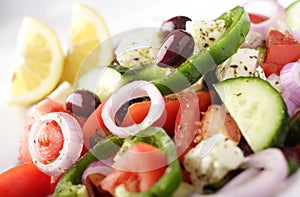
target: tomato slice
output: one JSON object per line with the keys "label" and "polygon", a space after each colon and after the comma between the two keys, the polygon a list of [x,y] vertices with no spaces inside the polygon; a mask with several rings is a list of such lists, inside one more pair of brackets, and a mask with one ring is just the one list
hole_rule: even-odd
{"label": "tomato slice", "polygon": [[[170,137],[173,137],[174,135],[175,120],[176,116],[179,106],[179,102],[176,98],[175,100],[166,100],[165,103],[165,111],[161,118],[157,120],[154,124],[154,126],[161,126],[167,132]],[[142,122],[145,118],[146,117],[149,110],[150,109],[151,101],[143,101],[145,102],[140,102],[132,104],[128,109],[128,111],[125,116],[122,122],[122,126],[129,126],[135,123],[137,124]]]}
{"label": "tomato slice", "polygon": [[106,177],[101,183],[101,188],[113,194],[116,187],[121,184],[124,184],[127,190],[133,192],[142,192],[146,191],[151,188],[154,183],[163,175],[167,166],[167,162],[165,157],[161,151],[157,148],[149,144],[143,142],[139,142],[129,147],[128,152],[126,152],[117,160],[113,166],[114,168],[114,172]]}
{"label": "tomato slice", "polygon": [[21,164],[10,169],[1,174],[0,175],[0,196],[11,197],[27,196],[42,197],[46,196],[50,194],[54,191],[57,182],[52,182],[51,177],[41,172],[37,168],[32,162],[28,163]]}
{"label": "tomato slice", "polygon": [[[18,159],[22,162],[28,162],[32,161],[29,151],[28,144],[28,138],[31,126],[32,126],[33,122],[42,116],[48,113],[53,112],[67,112],[64,105],[48,98],[34,106],[30,112],[29,117],[26,121],[25,127],[21,139],[19,147],[19,155]],[[51,122],[44,128],[42,132],[40,132],[39,139],[40,152],[41,160],[47,161],[48,160],[53,159],[57,157],[63,145],[63,136],[60,128],[55,122]]]}
{"label": "tomato slice", "polygon": [[[175,123],[177,116],[178,111],[181,105],[181,100],[188,94],[193,94],[195,95],[194,99],[198,100],[198,107],[202,111],[206,111],[211,102],[211,96],[210,92],[206,91],[198,91],[200,92],[191,93],[181,92],[176,94],[168,95],[165,99],[165,111],[162,117],[154,123],[154,126],[159,126],[163,128],[167,132],[170,137],[174,137]],[[145,101],[143,102],[135,103],[130,106],[127,113],[123,119],[122,126],[129,126],[133,124],[142,122],[147,115],[152,101]]]}
{"label": "tomato slice", "polygon": [[90,149],[92,146],[90,142],[92,136],[103,136],[104,138],[110,135],[112,135],[111,134],[104,124],[102,117],[102,111],[104,104],[105,103],[101,103],[97,108],[88,118],[85,122],[82,128],[83,136],[84,140],[84,144],[86,148],[86,149]]}
{"label": "tomato slice", "polygon": [[291,34],[287,32],[284,34],[277,30],[270,30],[267,36],[266,44],[267,48],[265,60],[264,61],[261,65],[267,77],[273,73],[279,75],[282,68],[285,64],[292,62],[298,61],[300,58],[300,43],[299,43],[293,38]]}
{"label": "tomato slice", "polygon": [[255,24],[257,24],[265,21],[269,19],[268,17],[260,14],[252,13],[248,13],[250,21]]}

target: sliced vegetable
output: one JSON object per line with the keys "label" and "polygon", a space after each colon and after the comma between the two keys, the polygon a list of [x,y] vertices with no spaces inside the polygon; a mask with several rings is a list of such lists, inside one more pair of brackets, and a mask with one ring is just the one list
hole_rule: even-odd
{"label": "sliced vegetable", "polygon": [[188,93],[186,94],[182,94],[182,95],[178,97],[180,103],[180,107],[176,117],[175,128],[174,134],[175,132],[174,140],[177,152],[178,155],[181,162],[183,162],[185,154],[195,145],[194,140],[198,131],[199,127],[200,117],[199,101],[197,95],[192,93]]}
{"label": "sliced vegetable", "polygon": [[[28,143],[28,139],[31,127],[34,122],[42,116],[48,113],[53,112],[67,112],[67,111],[64,105],[50,98],[46,98],[35,105],[30,109],[26,117],[24,130],[20,141],[19,150],[19,155],[18,159],[22,162],[31,162],[32,160],[29,151]],[[46,161],[57,157],[58,153],[61,148],[63,143],[61,131],[58,128],[57,124],[49,123],[46,130],[54,132],[48,132],[45,136],[42,141],[47,142],[48,143],[43,143],[43,149],[39,149],[41,159]],[[48,138],[48,140],[44,141],[44,140]],[[41,136],[43,136],[41,132]]]}
{"label": "sliced vegetable", "polygon": [[218,41],[207,50],[193,56],[183,63],[173,72],[165,77],[158,80],[153,80],[152,83],[160,90],[163,95],[169,94],[174,92],[178,92],[188,87],[196,82],[200,79],[202,75],[216,68],[216,66],[224,61],[233,54],[234,54],[243,42],[249,30],[250,26],[248,15],[242,7],[238,6],[220,16],[217,20],[224,20],[226,24],[226,31]]}
{"label": "sliced vegetable", "polygon": [[[273,148],[271,149],[267,149],[263,151],[254,154],[250,156],[243,166],[246,170],[239,175],[222,188],[218,194],[221,196],[234,196],[234,194],[238,194],[242,196],[257,196],[266,197],[274,195],[274,188],[278,188],[282,182],[288,175],[289,171],[287,162],[285,157],[283,153],[278,149]],[[250,174],[245,177],[245,173]],[[273,164],[276,163],[276,165]]]}
{"label": "sliced vegetable", "polygon": [[248,13],[249,17],[249,18],[251,22],[252,23],[256,24],[261,23],[267,20],[268,18],[268,17],[261,14],[252,13]]}
{"label": "sliced vegetable", "polygon": [[126,80],[123,79],[122,74],[115,69],[108,66],[99,66],[91,69],[76,81],[75,85],[75,89],[79,90],[83,89],[88,90],[95,93],[99,98],[101,102],[105,102],[111,95],[114,92],[123,85],[126,84]]}
{"label": "sliced vegetable", "polygon": [[[62,173],[77,161],[81,153],[83,145],[83,139],[80,125],[74,117],[66,113],[62,112],[53,112],[47,114],[43,116],[35,122],[32,126],[30,130],[28,145],[30,154],[34,163],[40,170],[49,175],[58,175]],[[63,136],[63,146],[57,158],[53,161],[52,161],[46,163],[40,158],[39,147],[44,145],[40,143],[39,134],[43,127],[47,125],[50,121],[55,121],[61,129]]]}
{"label": "sliced vegetable", "polygon": [[[166,101],[165,99],[165,111],[163,115],[155,122],[154,122],[152,126],[159,126],[163,128],[164,128],[170,137],[174,136],[175,119],[179,108],[179,102],[177,99],[171,100],[167,99]],[[134,103],[129,107],[127,112],[123,120],[122,125],[123,127],[129,126],[133,124],[138,124],[142,122],[144,120],[148,113],[151,105],[151,101],[144,101],[142,102]]]}
{"label": "sliced vegetable", "polygon": [[97,108],[89,117],[86,121],[82,128],[84,143],[85,146],[88,150],[95,145],[91,140],[94,139],[90,137],[98,137],[102,139],[104,139],[108,138],[111,134],[104,124],[102,117],[102,111],[104,104],[105,103],[101,103]]}
{"label": "sliced vegetable", "polygon": [[[189,196],[196,197],[222,197],[245,196],[253,196],[268,197],[274,195],[274,188],[278,188],[282,182],[288,175],[289,170],[287,162],[285,157],[279,149],[271,148],[272,149],[267,149],[249,156],[245,163],[242,165],[246,169],[234,178],[221,189],[216,193],[207,195],[203,195],[195,193]],[[276,165],[273,164],[276,163]]]}
{"label": "sliced vegetable", "polygon": [[[285,12],[284,7],[277,1],[279,0],[250,0],[243,4],[243,6],[248,13],[252,13],[248,16],[250,16],[250,20],[254,20],[254,15],[256,19],[259,17],[259,23],[256,23],[256,21],[251,23],[250,32],[254,32],[258,33],[264,38],[266,37],[268,33],[270,28],[275,28],[283,31],[288,29],[288,27],[285,21]],[[257,13],[263,14],[266,16],[264,17],[257,15]]]}
{"label": "sliced vegetable", "polygon": [[162,128],[156,127],[151,127],[147,129],[140,132],[138,136],[132,137],[127,137],[124,143],[123,148],[129,147],[133,144],[139,142],[143,142],[151,144],[160,149],[163,153],[166,158],[168,164],[167,168],[165,172],[155,184],[148,190],[144,192],[136,193],[130,192],[125,188],[121,186],[117,187],[115,192],[117,196],[171,196],[179,186],[182,178],[182,174],[181,172],[180,165],[177,159],[177,155],[175,146],[172,140],[166,133]]}
{"label": "sliced vegetable", "polygon": [[300,27],[299,18],[300,20],[300,11],[299,13],[300,7],[300,1],[298,0],[291,4],[285,9],[286,11],[286,20],[288,24],[291,28],[293,31],[299,29]]}
{"label": "sliced vegetable", "polygon": [[[160,178],[164,174],[167,167],[166,159],[164,155],[161,150],[150,144],[143,142],[137,142],[129,147],[124,153],[120,155],[116,161],[112,166],[114,170],[113,173],[109,174],[101,183],[102,188],[108,191],[112,194],[115,194],[115,188],[122,184],[125,186],[128,191],[133,192],[144,192],[150,189]],[[130,162],[134,160],[136,162]]]}
{"label": "sliced vegetable", "polygon": [[256,152],[269,147],[276,146],[283,146],[287,132],[287,127],[289,122],[289,118],[285,104],[279,92],[263,79],[255,77],[240,77],[236,78],[232,78],[215,84],[216,90],[229,112],[236,122],[246,140],[254,152]]}
{"label": "sliced vegetable", "polygon": [[104,192],[101,187],[100,183],[97,182],[99,182],[106,176],[107,176],[113,172],[113,167],[112,169],[113,162],[109,160],[101,160],[93,162],[85,169],[85,170],[82,175],[82,183],[86,186],[89,196],[95,196],[92,184],[94,184],[97,188],[99,192]]}
{"label": "sliced vegetable", "polygon": [[83,184],[82,186],[82,175],[84,171],[88,166],[90,164],[95,161],[109,158],[117,152],[120,148],[123,142],[123,140],[116,137],[112,137],[108,139],[100,142],[96,145],[87,153],[81,158],[69,169],[67,171],[59,181],[59,182],[56,187],[53,196],[56,197],[66,197],[77,196],[77,193],[81,191],[84,186]]}
{"label": "sliced vegetable", "polygon": [[[209,91],[198,91],[194,93],[190,92],[180,92],[175,94],[169,95],[165,97],[165,113],[151,126],[158,126],[163,128],[167,132],[170,137],[174,136],[175,121],[179,108],[183,108],[186,106],[183,100],[188,100],[183,97],[189,97],[192,95],[194,95],[193,99],[198,100],[198,106],[195,110],[198,108],[201,112],[205,112],[213,99]],[[151,101],[142,101],[144,102],[133,103],[128,109],[128,111],[124,118],[123,123],[122,121],[122,126],[128,126],[134,123],[140,123],[146,116],[148,112],[150,107]],[[190,118],[190,115],[186,116]],[[179,121],[178,117],[176,121]]]}
{"label": "sliced vegetable", "polygon": [[[154,85],[149,82],[139,80],[141,81],[134,81],[125,85],[113,94],[105,103],[103,107],[102,114],[102,118],[105,125],[112,133],[120,137],[124,137],[137,134],[138,132],[147,128],[153,124],[157,120],[161,117],[164,111],[164,101],[162,96],[158,89]],[[139,124],[135,124],[125,127],[120,126],[116,125],[115,120],[116,114],[119,108],[125,103],[131,100],[136,98],[147,97],[147,96],[151,99],[151,103],[149,111],[147,115],[143,121]]]}
{"label": "sliced vegetable", "polygon": [[52,178],[42,172],[31,162],[30,163],[26,163],[18,165],[0,174],[0,196],[11,197],[28,196],[43,197],[48,195],[52,193],[55,187],[55,182],[52,182]]}
{"label": "sliced vegetable", "polygon": [[280,80],[283,87],[285,91],[286,91],[289,93],[289,97],[296,105],[296,106],[300,107],[300,62],[293,62],[285,65],[282,69],[280,73]]}
{"label": "sliced vegetable", "polygon": [[300,60],[300,43],[299,43],[293,38],[291,34],[287,32],[284,34],[277,30],[270,30],[267,37],[266,42],[267,50],[266,52],[266,56],[264,62],[260,64],[264,71],[267,77],[273,73],[279,75],[282,68],[285,64],[298,61],[299,58]]}

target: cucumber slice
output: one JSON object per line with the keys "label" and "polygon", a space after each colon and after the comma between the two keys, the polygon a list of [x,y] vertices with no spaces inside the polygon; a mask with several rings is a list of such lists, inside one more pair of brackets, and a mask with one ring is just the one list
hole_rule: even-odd
{"label": "cucumber slice", "polygon": [[291,28],[293,30],[299,29],[300,27],[300,0],[298,0],[294,2],[286,8],[286,20],[288,24]]}
{"label": "cucumber slice", "polygon": [[238,125],[243,135],[253,151],[256,152],[269,147],[278,147],[283,146],[286,137],[289,120],[289,118],[285,104],[279,92],[274,89],[267,81],[257,77],[239,77],[225,80],[216,84],[215,83],[215,88],[221,99],[232,116]]}
{"label": "cucumber slice", "polygon": [[85,89],[94,92],[99,98],[101,102],[103,102],[107,100],[111,95],[111,94],[127,82],[128,81],[124,80],[120,72],[119,72],[115,69],[108,66],[99,66],[93,68],[84,74],[80,79],[76,81],[75,85],[75,89]]}
{"label": "cucumber slice", "polygon": [[75,82],[75,89],[85,89],[94,92],[99,98],[101,102],[106,101],[111,95],[114,92],[122,86],[131,81],[136,80],[144,80],[149,81],[159,79],[165,76],[172,71],[167,68],[161,68],[154,64],[150,64],[141,68],[133,70],[129,70],[128,68],[120,66],[121,65],[101,66],[95,67],[90,70],[84,74],[81,78]]}

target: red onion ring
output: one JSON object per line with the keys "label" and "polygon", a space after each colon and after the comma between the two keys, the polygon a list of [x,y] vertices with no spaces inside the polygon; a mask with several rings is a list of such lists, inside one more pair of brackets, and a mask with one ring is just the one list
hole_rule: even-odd
{"label": "red onion ring", "polygon": [[92,162],[85,170],[82,176],[82,182],[85,183],[88,176],[95,173],[104,175],[106,176],[113,172],[113,168],[111,167],[113,164],[113,162],[112,161],[108,161],[100,160],[98,161]]}
{"label": "red onion ring", "polygon": [[250,179],[254,177],[259,174],[260,170],[261,169],[255,168],[247,168],[249,169],[245,169],[242,173],[238,175],[228,183],[222,188],[222,191],[228,191],[237,187],[240,185],[245,183]]}
{"label": "red onion ring", "polygon": [[[78,122],[74,117],[67,113],[61,112],[53,112],[45,115],[40,118],[34,122],[30,130],[28,143],[29,147],[29,151],[32,158],[34,164],[42,171],[46,174],[52,176],[58,175],[62,173],[77,161],[80,156],[82,150],[83,144],[83,137],[80,126]],[[38,135],[43,125],[51,121],[55,121],[60,126],[62,133],[64,137],[64,143],[59,155],[54,161],[50,163],[44,164],[39,156],[39,152],[37,143],[38,139]]]}
{"label": "red onion ring", "polygon": [[284,101],[288,110],[288,113],[290,117],[294,116],[299,109],[300,111],[300,107],[296,107],[298,106],[290,99],[290,94],[286,91],[285,91],[281,94]]}
{"label": "red onion ring", "polygon": [[291,101],[292,101],[297,105],[295,106],[300,107],[300,66],[300,62],[291,62],[293,63],[289,63],[283,66],[282,70],[281,68],[280,77],[281,83],[284,89],[289,93],[289,97]]}
{"label": "red onion ring", "polygon": [[282,85],[284,89],[284,91],[282,94],[282,96],[287,106],[289,115],[292,116],[300,109],[300,62],[294,62],[286,64],[281,70],[280,75],[280,80]]}
{"label": "red onion ring", "polygon": [[[249,175],[253,175],[257,174],[253,171],[246,170],[236,177],[231,180],[228,184],[228,187],[225,186],[217,193],[209,195],[199,194],[194,193],[190,196],[195,197],[241,197],[239,196],[248,197],[258,196],[261,197],[268,197],[273,195],[275,190],[279,187],[282,182],[288,175],[289,171],[288,164],[284,155],[279,149],[274,148],[270,148],[262,151],[249,156],[243,167],[250,169],[256,169],[261,170],[258,174],[250,179],[246,180],[243,178],[249,178]],[[245,175],[242,173],[248,173]],[[242,178],[238,177],[242,175]],[[233,185],[236,187],[231,187]],[[237,177],[237,181],[235,180]]]}
{"label": "red onion ring", "polygon": [[[103,121],[106,127],[115,135],[122,138],[126,137],[130,135],[135,135],[140,131],[145,129],[152,125],[153,123],[161,117],[164,111],[164,100],[160,92],[152,83],[145,81],[140,80],[138,81],[134,81],[125,85],[118,90],[105,102],[103,107],[102,114]],[[143,97],[147,96],[151,99],[151,103],[149,111],[147,115],[143,121],[139,124],[134,124],[130,126],[126,127],[121,127],[115,124],[115,116],[119,108],[125,103],[133,99]]]}
{"label": "red onion ring", "polygon": [[88,181],[88,176],[92,174],[101,174],[106,176],[112,173],[113,172],[113,168],[111,166],[113,165],[113,161],[105,160],[100,160],[98,161],[92,162],[86,169],[83,174],[82,177],[82,181],[83,183],[86,187],[89,194],[89,196],[95,196],[92,185],[91,181]]}
{"label": "red onion ring", "polygon": [[270,28],[275,28],[281,30],[289,30],[289,28],[286,22],[285,10],[283,6],[277,1],[279,0],[250,0],[248,1],[242,5],[248,13],[256,13],[265,14],[269,19],[257,24],[251,23],[250,32],[257,32],[265,39],[267,35]]}

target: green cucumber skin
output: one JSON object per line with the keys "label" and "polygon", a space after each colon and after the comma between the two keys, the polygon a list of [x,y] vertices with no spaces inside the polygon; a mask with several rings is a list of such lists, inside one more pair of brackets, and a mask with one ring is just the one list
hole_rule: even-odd
{"label": "green cucumber skin", "polygon": [[[273,97],[270,99],[274,99],[277,100],[279,107],[283,109],[279,112],[274,112],[273,114],[279,113],[279,117],[277,120],[276,124],[279,124],[273,128],[274,130],[269,132],[272,133],[272,134],[269,139],[265,139],[263,144],[259,147],[254,146],[253,144],[249,144],[250,146],[253,150],[255,152],[271,147],[280,147],[284,146],[289,126],[289,117],[286,106],[279,92],[275,89],[266,81],[257,77],[240,77],[236,78],[232,78],[215,84],[215,87],[218,93],[220,94],[221,89],[228,85],[228,86],[232,86],[239,87],[241,92],[243,91],[243,85],[244,85],[250,81],[252,83],[261,83],[262,86],[266,86],[266,90],[270,92],[271,93]],[[256,90],[253,89],[253,95],[256,95],[256,97],[263,98],[263,92],[262,94]],[[230,106],[226,106],[226,100],[225,102],[223,97],[220,95],[221,98],[227,108]],[[262,136],[257,135],[257,139],[258,139]],[[258,141],[252,139],[253,142]],[[244,135],[243,131],[241,130],[242,134]],[[270,117],[270,120],[272,120],[272,117]],[[270,109],[268,110],[274,110],[272,109],[274,108]],[[226,95],[227,97],[228,99],[228,95]],[[254,125],[255,121],[253,121]]]}

